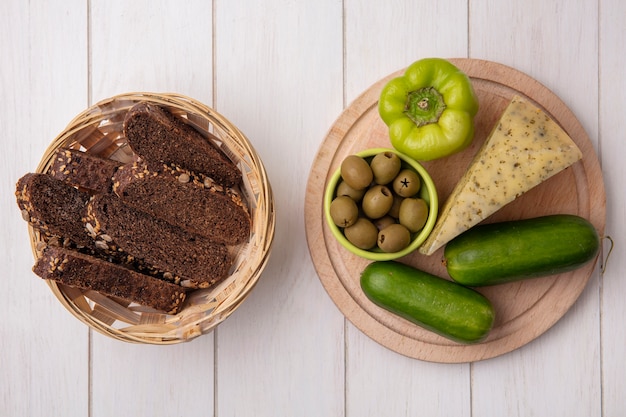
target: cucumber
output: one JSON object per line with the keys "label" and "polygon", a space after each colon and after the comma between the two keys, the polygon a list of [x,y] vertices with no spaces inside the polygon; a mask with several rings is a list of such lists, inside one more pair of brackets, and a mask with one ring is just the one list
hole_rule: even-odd
{"label": "cucumber", "polygon": [[360,278],[360,285],[367,298],[380,307],[411,322],[456,342],[467,344],[479,342],[487,336],[493,325],[495,317],[495,311],[489,300],[477,291],[398,262],[394,261],[375,261],[367,266],[363,271]]}
{"label": "cucumber", "polygon": [[600,241],[594,226],[584,218],[575,215],[559,214],[520,220],[480,225],[470,229],[449,242],[444,250],[444,261],[448,273],[453,280],[466,286],[482,286],[499,284],[524,279],[557,274],[573,270],[578,268],[595,258],[599,251]]}

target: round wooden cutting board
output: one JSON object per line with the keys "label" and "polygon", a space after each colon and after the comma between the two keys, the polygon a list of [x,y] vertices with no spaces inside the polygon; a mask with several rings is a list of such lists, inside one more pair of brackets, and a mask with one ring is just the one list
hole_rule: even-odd
{"label": "round wooden cutting board", "polygon": [[[375,83],[351,104],[334,123],[316,155],[308,180],[305,205],[305,224],[309,251],[322,284],[341,312],[361,331],[380,344],[398,353],[421,360],[446,363],[472,362],[498,356],[525,345],[546,331],[562,317],[577,299],[586,285],[595,267],[595,260],[574,272],[478,289],[494,304],[497,318],[494,327],[486,340],[478,344],[462,345],[439,336],[377,307],[366,298],[359,286],[360,273],[370,261],[351,254],[334,239],[323,216],[322,204],[324,189],[329,178],[347,155],[372,147],[390,147],[387,129],[378,114],[377,103],[381,89],[390,79],[404,73],[399,71]],[[583,152],[583,159],[531,190],[490,217],[485,222],[509,220],[561,213],[575,214],[590,220],[602,237],[605,225],[605,191],[600,166],[592,144],[577,118],[559,98],[539,82],[516,70],[493,62],[469,59],[449,59],[470,77],[479,100],[480,109],[476,117],[476,134],[472,145],[461,153],[424,164],[437,185],[440,204],[444,202],[469,165],[470,161],[514,95],[524,97],[543,109],[565,129]],[[450,279],[442,263],[443,248],[429,257],[415,252],[398,260],[444,278]]]}

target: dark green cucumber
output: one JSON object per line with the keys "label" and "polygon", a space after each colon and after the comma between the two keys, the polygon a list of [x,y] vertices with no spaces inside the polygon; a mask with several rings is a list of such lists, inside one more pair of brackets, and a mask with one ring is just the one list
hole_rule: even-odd
{"label": "dark green cucumber", "polygon": [[465,232],[449,242],[444,250],[444,261],[450,277],[457,282],[469,286],[479,286],[492,285],[524,279],[552,275],[570,271],[578,268],[595,258],[599,251],[600,241],[596,230],[590,222],[583,218],[575,215],[559,214],[514,221],[479,225]]}
{"label": "dark green cucumber", "polygon": [[493,325],[495,317],[494,309],[489,300],[477,291],[398,262],[394,261],[377,261],[368,265],[361,274],[360,285],[366,296],[375,304],[413,323],[454,341],[467,344],[479,342],[487,336]]}

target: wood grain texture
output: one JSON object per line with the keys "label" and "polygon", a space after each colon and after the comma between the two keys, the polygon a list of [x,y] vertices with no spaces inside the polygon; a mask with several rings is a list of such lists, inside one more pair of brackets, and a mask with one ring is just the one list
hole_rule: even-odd
{"label": "wood grain texture", "polygon": [[[194,98],[208,105],[212,105],[212,9],[210,3],[199,1],[186,2],[186,8],[175,1],[106,1],[94,0],[90,4],[91,95],[95,101],[125,92],[136,91],[161,92],[175,91]],[[115,343],[95,334],[92,339],[91,400],[93,417],[116,415],[200,415],[214,410],[214,339],[212,334],[186,345],[168,347],[162,351],[123,343]],[[180,381],[187,381],[183,386],[179,386]]]}
{"label": "wood grain texture", "polygon": [[[15,182],[25,173],[34,171],[44,150],[75,112],[86,105],[87,72],[86,9],[83,1],[70,1],[61,3],[8,1],[0,4],[0,60],[2,66],[0,78],[0,128],[5,151],[0,153],[2,174],[0,204],[2,209],[0,251],[6,269],[0,282],[0,290],[4,298],[0,311],[4,319],[0,327],[0,416],[49,416],[53,414],[69,416],[83,416],[88,413],[89,395],[88,375],[89,371],[88,341],[89,331],[79,323],[71,321],[42,280],[31,272],[35,257],[28,246],[26,223],[22,220],[15,201]],[[69,50],[64,46],[71,42],[75,47]]]}
{"label": "wood grain texture", "polygon": [[124,343],[94,332],[92,343],[93,370],[92,375],[92,416],[136,415],[157,416],[197,416],[212,415],[214,408],[214,397],[215,387],[213,375],[214,335],[209,334],[185,344],[169,346],[147,346]]}
{"label": "wood grain texture", "polygon": [[[624,297],[626,286],[621,273],[624,261],[624,140],[625,83],[623,77],[626,10],[621,0],[487,1],[330,0],[204,1],[7,0],[0,2],[0,125],[6,150],[0,154],[0,210],[0,256],[6,268],[0,287],[6,301],[0,308],[0,416],[102,416],[106,415],[197,416],[447,416],[623,416],[626,412]],[[359,94],[377,80],[423,56],[466,57],[496,61],[518,69],[549,87],[568,105],[584,127],[600,157],[607,191],[607,233],[617,242],[603,276],[596,272],[572,309],[544,335],[514,352],[473,364],[435,364],[407,358],[379,345],[345,320],[323,288],[308,253],[304,230],[304,188],[315,154],[334,120]],[[73,318],[30,271],[33,261],[25,226],[12,196],[16,179],[37,164],[47,145],[75,115],[99,99],[130,90],[174,91],[214,105],[248,135],[267,164],[277,201],[277,234],[271,262],[247,301],[213,333],[183,346],[137,346],[106,339]]]}
{"label": "wood grain texture", "polygon": [[[468,53],[468,25],[467,2],[458,0],[441,2],[392,0],[388,1],[369,1],[347,0],[344,4],[345,36],[344,91],[346,108],[376,81],[422,57],[430,56],[449,57],[465,57]],[[406,358],[382,347],[348,322],[346,328],[346,415],[351,417],[364,416],[401,416],[405,415],[458,416],[469,416],[470,409],[468,402],[471,390],[469,365],[456,365],[440,367]],[[338,112],[332,120],[340,116]]]}
{"label": "wood grain texture", "polygon": [[[597,1],[585,1],[575,5],[566,1],[544,2],[534,0],[527,2],[513,2],[505,6],[500,1],[470,2],[470,52],[473,59],[489,56],[498,61],[521,70],[550,88],[570,107],[587,132],[595,147],[597,140],[597,27],[588,23],[596,20],[598,10]],[[473,413],[477,415],[508,415],[515,416],[564,414],[578,416],[599,415],[601,406],[600,391],[600,365],[598,327],[598,276],[596,270],[574,308],[547,333],[530,344],[507,356],[507,360],[474,364],[472,371]],[[559,68],[554,67],[551,62],[559,62]],[[493,398],[507,398],[494,403]],[[557,335],[561,343],[553,343]],[[573,46],[564,48],[565,43]]]}
{"label": "wood grain texture", "polygon": [[138,91],[153,92],[173,92],[189,96],[208,105],[212,105],[213,70],[212,3],[198,0],[186,1],[184,7],[174,0],[142,0],[130,2],[119,0],[91,0],[90,5],[90,78],[92,103],[121,93]]}
{"label": "wood grain texture", "polygon": [[467,1],[461,0],[435,2],[424,0],[413,1],[395,0],[377,0],[371,1],[345,0],[344,5],[345,13],[345,90],[346,106],[360,95],[364,90],[384,76],[408,65],[419,58],[435,56],[445,58],[467,56],[468,34]]}
{"label": "wood grain texture", "polygon": [[326,416],[343,415],[343,318],[333,306],[320,286],[311,264],[304,237],[303,210],[307,172],[320,139],[341,108],[342,42],[341,2],[328,0],[313,2],[275,0],[260,2],[217,1],[215,10],[216,70],[216,108],[238,126],[253,142],[264,162],[275,194],[277,220],[275,243],[266,270],[248,299],[217,331],[217,415],[222,416]]}
{"label": "wood grain texture", "polygon": [[417,360],[401,355],[368,338],[352,324],[348,323],[347,328],[346,357],[346,389],[347,415],[372,417],[383,416],[416,416],[420,415],[437,416],[471,416],[471,389],[470,368],[469,364],[448,364],[434,363]]}
{"label": "wood grain texture", "polygon": [[626,202],[624,190],[626,175],[624,160],[626,153],[626,143],[623,139],[626,131],[626,121],[621,110],[626,104],[626,88],[624,88],[622,75],[626,61],[621,40],[624,39],[626,16],[626,3],[615,1],[602,1],[600,7],[600,29],[599,93],[600,97],[599,110],[599,150],[603,163],[603,169],[606,173],[606,186],[609,197],[607,207],[607,233],[614,241],[614,248],[609,257],[608,250],[608,240],[604,255],[608,256],[606,271],[601,277],[601,329],[602,380],[603,416],[617,416],[626,415],[626,400],[624,396],[626,379],[626,362],[624,358],[626,351],[626,327],[623,322],[626,315],[626,304],[624,300],[626,292],[626,282],[623,271],[626,266]]}

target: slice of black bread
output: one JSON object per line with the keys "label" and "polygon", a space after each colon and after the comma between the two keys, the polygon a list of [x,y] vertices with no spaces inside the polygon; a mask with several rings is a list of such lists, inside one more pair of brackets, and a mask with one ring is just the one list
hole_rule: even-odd
{"label": "slice of black bread", "polygon": [[206,239],[201,236],[188,233],[181,229],[126,204],[114,194],[98,194],[91,199],[87,206],[87,213],[84,219],[85,227],[92,231],[97,242],[114,250],[121,250],[169,274],[181,277],[181,285],[193,288],[206,288],[218,282],[227,276],[233,261],[226,246]]}
{"label": "slice of black bread", "polygon": [[112,182],[111,178],[121,164],[120,162],[101,157],[77,150],[65,148],[58,148],[54,153],[51,165],[47,172],[50,175],[55,178],[94,193],[110,191]]}
{"label": "slice of black bread", "polygon": [[62,181],[41,173],[28,173],[19,179],[16,185],[16,197],[18,206],[22,213],[22,217],[36,229],[45,234],[64,239],[69,239],[78,246],[93,247],[94,242],[85,231],[85,226],[81,220],[86,212],[86,207],[90,197],[89,193],[77,189]]}
{"label": "slice of black bread", "polygon": [[241,172],[233,162],[220,150],[191,126],[175,116],[165,108],[151,103],[141,102],[132,107],[124,118],[123,131],[129,145],[134,152],[151,166],[157,168],[164,164],[169,165],[173,164],[189,170],[207,175],[223,186],[231,187],[237,185],[241,180]]}
{"label": "slice of black bread", "polygon": [[22,213],[22,217],[40,232],[40,242],[38,242],[38,250],[42,246],[60,246],[73,249],[101,258],[110,262],[118,263],[140,272],[176,283],[180,282],[180,277],[158,269],[120,250],[110,248],[107,242],[109,238],[105,235],[96,240],[94,232],[85,226],[83,219],[86,215],[88,202],[91,197],[89,193],[80,190],[63,181],[42,173],[28,173],[17,181],[16,192],[17,203]]}
{"label": "slice of black bread", "polygon": [[127,164],[118,169],[113,178],[113,191],[126,203],[192,233],[201,235],[213,241],[235,246],[247,241],[250,235],[250,217],[240,197],[234,190],[217,185],[207,177],[198,176],[190,171],[179,168],[174,169],[164,166],[159,172],[151,171],[145,163],[137,162]]}
{"label": "slice of black bread", "polygon": [[179,312],[186,297],[185,289],[181,287],[103,260],[80,252],[58,247],[46,247],[33,267],[33,272],[42,278],[56,281],[69,286],[93,290],[107,296],[115,297],[149,307],[171,314]]}

